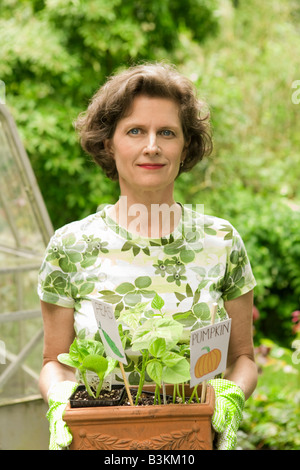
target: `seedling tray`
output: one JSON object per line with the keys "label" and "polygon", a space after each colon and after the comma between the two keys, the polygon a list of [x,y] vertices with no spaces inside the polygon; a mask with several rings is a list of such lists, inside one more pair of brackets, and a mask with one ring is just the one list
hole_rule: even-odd
{"label": "seedling tray", "polygon": [[69,399],[71,409],[72,408],[92,407],[111,406],[117,406],[121,404],[124,400],[126,396],[126,388],[122,385],[112,385],[112,390],[117,390],[120,392],[117,398],[112,399],[104,395],[106,390],[102,391],[97,399],[94,398],[87,395],[88,396],[84,398],[80,398],[76,397],[77,393],[86,391],[84,384],[78,386]]}

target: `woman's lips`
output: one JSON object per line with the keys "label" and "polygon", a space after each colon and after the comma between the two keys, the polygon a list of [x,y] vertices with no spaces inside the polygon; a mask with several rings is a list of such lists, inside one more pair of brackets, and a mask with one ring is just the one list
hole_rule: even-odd
{"label": "woman's lips", "polygon": [[165,165],[161,164],[154,164],[147,163],[143,164],[139,164],[138,166],[144,169],[154,170],[159,169],[160,169]]}

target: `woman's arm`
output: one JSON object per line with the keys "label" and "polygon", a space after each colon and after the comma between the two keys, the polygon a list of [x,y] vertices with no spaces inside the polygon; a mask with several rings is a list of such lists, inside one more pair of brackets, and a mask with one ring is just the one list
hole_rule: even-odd
{"label": "woman's arm", "polygon": [[232,381],[238,385],[243,391],[247,400],[255,389],[257,382],[257,367],[254,360],[253,335],[253,330],[252,326],[253,320],[252,314],[253,300],[253,291],[251,291],[231,301],[225,302],[225,308],[229,316],[232,320],[231,327],[231,335],[229,345],[227,368],[224,375],[224,378]]}
{"label": "woman's arm", "polygon": [[75,336],[74,326],[74,309],[61,307],[41,301],[41,306],[44,325],[44,341],[43,364],[39,380],[39,386],[42,396],[47,403],[47,393],[51,386],[58,382],[67,380],[76,382],[74,370],[70,367],[64,365],[58,362],[57,358],[58,354],[69,352],[69,348],[73,341]]}

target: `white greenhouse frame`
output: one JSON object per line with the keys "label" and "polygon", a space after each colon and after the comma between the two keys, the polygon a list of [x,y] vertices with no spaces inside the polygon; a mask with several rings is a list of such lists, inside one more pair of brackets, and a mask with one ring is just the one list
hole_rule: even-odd
{"label": "white greenhouse frame", "polygon": [[[13,386],[17,389],[14,398],[24,399],[28,394],[38,393],[38,367],[32,368],[30,364],[25,364],[27,359],[37,345],[42,343],[43,329],[38,297],[36,291],[37,277],[45,249],[53,232],[52,225],[27,154],[19,136],[16,125],[6,105],[0,103],[0,404],[7,401]],[[16,378],[21,370],[30,384],[29,392],[19,384]],[[31,303],[29,307],[25,300],[29,286],[26,276],[30,277]],[[12,304],[14,308],[8,308],[8,283],[13,293]],[[35,324],[30,327],[29,339],[25,334],[24,325],[34,319]],[[16,330],[16,338],[11,338]],[[25,228],[19,228],[23,223]]]}

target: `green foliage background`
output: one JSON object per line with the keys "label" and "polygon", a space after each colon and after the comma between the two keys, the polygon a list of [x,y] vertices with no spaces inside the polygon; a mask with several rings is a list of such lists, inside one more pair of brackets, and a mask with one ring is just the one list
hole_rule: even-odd
{"label": "green foliage background", "polygon": [[118,197],[118,186],[108,180],[79,147],[72,123],[79,113],[85,109],[92,95],[113,71],[144,60],[166,60],[176,64],[181,71],[191,78],[210,107],[215,147],[214,153],[190,173],[182,175],[177,182],[175,198],[183,203],[204,203],[206,212],[230,220],[243,236],[258,284],[255,293],[255,302],[261,316],[256,326],[256,340],[265,335],[287,346],[292,341],[290,312],[299,309],[300,281],[300,228],[299,213],[300,189],[299,140],[298,123],[300,107],[292,102],[292,82],[300,78],[299,62],[300,50],[300,6],[296,0],[251,0],[244,2],[237,0],[109,0],[0,0],[0,78],[6,84],[6,103],[15,118],[55,228],[94,212],[99,204],[115,201]]}

